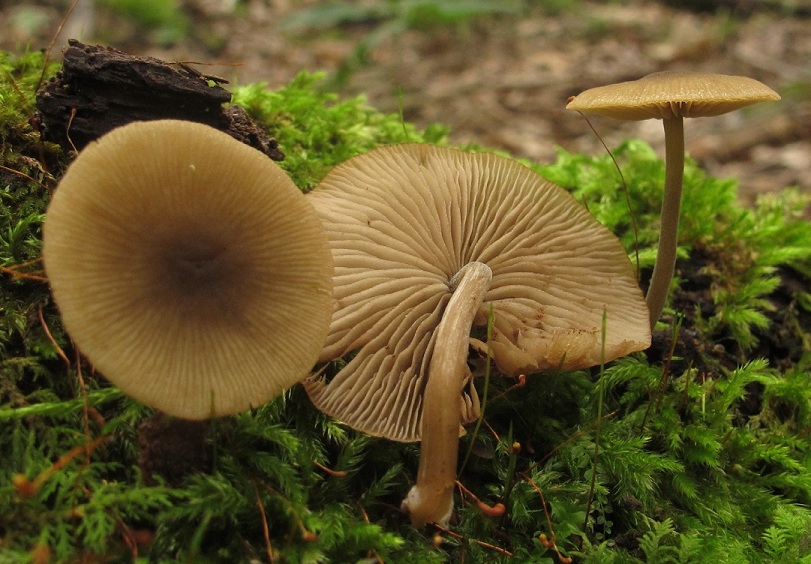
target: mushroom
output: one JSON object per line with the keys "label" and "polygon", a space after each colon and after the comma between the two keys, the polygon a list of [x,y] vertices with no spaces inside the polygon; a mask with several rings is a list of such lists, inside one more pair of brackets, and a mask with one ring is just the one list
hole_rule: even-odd
{"label": "mushroom", "polygon": [[[404,442],[422,441],[417,481],[403,503],[415,527],[428,522],[448,523],[452,509],[458,445],[463,424],[477,419],[481,408],[467,363],[471,325],[485,326],[491,307],[494,315],[491,349],[495,365],[505,375],[590,366],[649,347],[648,313],[629,260],[618,239],[563,190],[514,161],[488,153],[473,153],[421,144],[387,146],[353,158],[334,168],[308,196],[325,225],[333,254],[335,311],[321,361],[349,358],[335,374],[327,367],[303,382],[316,407],[362,432]],[[605,356],[601,356],[601,322],[606,311]]]}
{"label": "mushroom", "polygon": [[323,345],[330,322],[332,261],[326,235],[311,205],[279,166],[258,151],[209,126],[185,121],[164,120],[133,123],[111,131],[83,150],[64,175],[48,207],[44,224],[43,262],[68,335],[106,378],[133,398],[173,416],[195,420],[235,413],[266,402],[310,373]]}
{"label": "mushroom", "polygon": [[675,268],[684,162],[684,141],[683,118],[716,116],[760,102],[780,99],[779,95],[761,82],[747,77],[698,72],[677,72],[668,71],[654,73],[637,80],[593,88],[569,99],[566,109],[599,114],[625,120],[662,119],[664,125],[666,170],[658,251],[646,298],[650,313],[650,326],[654,327],[664,307]]}

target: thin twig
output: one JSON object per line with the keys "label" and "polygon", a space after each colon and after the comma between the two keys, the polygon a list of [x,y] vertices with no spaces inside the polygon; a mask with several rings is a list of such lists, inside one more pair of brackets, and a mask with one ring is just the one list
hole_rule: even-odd
{"label": "thin twig", "polygon": [[34,178],[29,175],[17,170],[7,167],[3,165],[0,165],[0,169],[11,174],[17,175],[29,181],[34,183],[40,187],[46,190],[50,193],[52,193],[52,189],[47,186],[40,181]]}
{"label": "thin twig", "polygon": [[554,550],[558,558],[561,563],[569,563],[573,560],[571,558],[562,554],[556,544],[556,535],[554,531],[544,494],[539,486],[534,482],[530,476],[522,472],[518,474],[529,483],[538,494],[541,499],[542,506],[550,535],[549,537],[542,533],[539,536],[540,542],[547,548]]}
{"label": "thin twig", "polygon": [[[473,542],[484,548],[492,550],[504,556],[512,557],[514,554],[505,549],[476,539],[469,539]],[[459,540],[465,540],[464,536],[458,533],[452,531],[435,523],[434,526],[442,533],[447,534]]]}
{"label": "thin twig", "polygon": [[260,513],[263,535],[265,541],[267,554],[270,562],[272,564],[274,563],[274,559],[269,531],[269,527],[259,491],[255,481],[252,480],[252,484],[255,492],[256,500],[256,504]]}
{"label": "thin twig", "polygon": [[349,474],[345,471],[339,470],[333,470],[321,464],[316,461],[311,461],[315,466],[326,473],[334,477],[338,477],[340,478],[345,477]]}
{"label": "thin twig", "polygon": [[19,272],[17,269],[25,265],[22,264],[11,267],[0,266],[0,272],[7,274],[15,280],[20,279],[29,280],[46,283],[49,280],[45,277],[32,274]]}

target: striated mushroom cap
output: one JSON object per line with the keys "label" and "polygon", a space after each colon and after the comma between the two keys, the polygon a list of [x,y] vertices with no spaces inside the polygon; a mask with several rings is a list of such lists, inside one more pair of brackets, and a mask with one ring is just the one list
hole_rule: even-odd
{"label": "striated mushroom cap", "polygon": [[102,374],[131,397],[174,416],[193,419],[235,413],[264,403],[303,378],[313,366],[324,342],[330,319],[332,261],[325,233],[309,202],[279,166],[257,151],[208,126],[184,121],[164,120],[130,124],[112,131],[87,147],[71,165],[58,186],[45,216],[43,256],[53,295],[69,335]]}
{"label": "striated mushroom cap", "polygon": [[[437,327],[454,288],[456,273],[474,260],[488,265],[493,276],[476,321],[485,326],[490,305],[494,308],[493,356],[500,371],[509,375],[555,369],[574,369],[600,363],[602,310],[607,316],[606,361],[649,347],[650,339],[648,312],[629,260],[618,239],[563,190],[514,161],[488,153],[473,153],[421,144],[405,144],[381,148],[353,158],[334,168],[308,196],[326,227],[335,265],[334,294],[336,302],[329,335],[319,360],[328,361],[356,352],[336,375],[314,375],[303,383],[317,408],[366,433],[403,441],[420,440],[422,400]],[[477,418],[480,404],[470,381],[463,397],[463,422]]]}
{"label": "striated mushroom cap", "polygon": [[665,119],[677,117],[706,117],[719,115],[761,102],[781,99],[778,94],[762,83],[752,78],[712,73],[665,71],[650,74],[640,79],[592,88],[570,99],[567,109],[603,115],[624,120],[641,120],[655,118]]}

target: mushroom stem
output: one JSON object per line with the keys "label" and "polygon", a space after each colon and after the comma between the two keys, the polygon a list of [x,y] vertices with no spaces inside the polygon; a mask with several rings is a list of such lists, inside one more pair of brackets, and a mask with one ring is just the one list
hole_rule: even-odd
{"label": "mushroom stem", "polygon": [[675,268],[684,164],[684,139],[683,118],[679,116],[663,119],[666,149],[665,160],[665,182],[660,220],[660,234],[657,255],[646,299],[649,310],[651,330],[654,327],[664,307]]}
{"label": "mushroom stem", "polygon": [[491,268],[482,263],[473,261],[462,268],[452,282],[457,284],[437,329],[435,349],[429,364],[429,375],[424,394],[420,458],[416,484],[411,489],[402,503],[402,508],[409,513],[413,526],[434,522],[446,527],[453,509],[453,490],[455,485],[462,406],[462,391],[470,372],[466,365],[471,324],[489,287],[492,276]]}

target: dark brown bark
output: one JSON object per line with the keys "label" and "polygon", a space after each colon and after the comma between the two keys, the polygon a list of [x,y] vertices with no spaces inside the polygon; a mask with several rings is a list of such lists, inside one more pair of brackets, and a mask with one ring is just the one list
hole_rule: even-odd
{"label": "dark brown bark", "polygon": [[176,119],[200,122],[224,131],[276,160],[285,158],[276,141],[251,120],[242,108],[228,105],[232,95],[221,86],[223,79],[206,76],[186,64],[172,64],[150,57],[133,56],[109,47],[86,45],[71,39],[64,55],[62,71],[47,83],[37,95],[38,120],[44,137],[65,147],[80,150],[91,141],[113,129],[131,122],[161,119]]}

